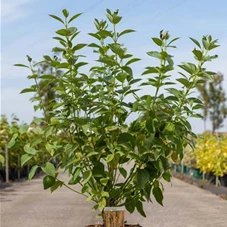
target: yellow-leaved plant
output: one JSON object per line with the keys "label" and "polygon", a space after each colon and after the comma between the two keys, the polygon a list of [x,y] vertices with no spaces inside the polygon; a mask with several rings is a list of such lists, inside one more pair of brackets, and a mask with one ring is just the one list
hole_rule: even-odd
{"label": "yellow-leaved plant", "polygon": [[197,161],[196,167],[200,169],[203,173],[213,173],[215,176],[220,177],[227,173],[227,136],[221,136],[205,134],[198,138],[195,151],[196,163]]}

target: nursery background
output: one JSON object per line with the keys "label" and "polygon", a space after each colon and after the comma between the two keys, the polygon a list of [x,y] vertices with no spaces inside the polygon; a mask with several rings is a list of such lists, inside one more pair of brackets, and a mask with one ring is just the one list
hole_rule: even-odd
{"label": "nursery background", "polygon": [[[5,227],[18,226],[62,226],[63,222],[66,226],[109,227],[121,225],[126,227],[191,226],[226,226],[227,190],[227,29],[227,1],[183,0],[162,1],[146,0],[93,0],[89,1],[69,0],[62,1],[26,0],[2,0],[1,5],[1,69],[0,144],[0,187],[3,192],[0,199],[2,207],[0,223]],[[126,219],[135,225],[125,224],[121,216],[121,224],[111,225],[112,219],[104,211],[109,206],[124,207],[126,211]],[[103,220],[94,218],[98,211]],[[182,215],[175,219],[175,213]],[[97,211],[92,214],[91,208]]]}

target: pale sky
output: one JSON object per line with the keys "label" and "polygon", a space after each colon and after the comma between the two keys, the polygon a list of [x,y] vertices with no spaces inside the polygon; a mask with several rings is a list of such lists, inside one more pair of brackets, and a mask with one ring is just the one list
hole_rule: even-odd
{"label": "pale sky", "polygon": [[[191,52],[194,46],[188,37],[192,37],[197,39],[201,39],[203,35],[211,35],[219,40],[220,47],[213,52],[218,54],[220,58],[206,65],[208,69],[214,71],[219,71],[225,75],[224,88],[227,94],[227,12],[227,0],[164,0],[160,1],[154,0],[83,0],[10,0],[2,0],[1,5],[1,114],[5,114],[9,117],[14,113],[21,121],[30,123],[34,116],[39,116],[39,113],[35,113],[29,99],[32,95],[18,94],[22,89],[29,86],[30,84],[26,77],[30,72],[25,69],[14,67],[13,64],[20,63],[26,64],[26,55],[30,56],[36,61],[42,60],[42,56],[46,54],[51,56],[51,49],[56,43],[52,40],[55,30],[59,29],[61,25],[56,21],[50,18],[47,14],[52,14],[61,15],[61,10],[65,8],[73,15],[80,12],[85,13],[74,22],[74,26],[78,27],[81,32],[79,36],[78,42],[87,43],[94,41],[87,33],[95,31],[93,24],[94,18],[105,18],[105,12],[106,8],[113,10],[119,9],[119,13],[124,17],[118,30],[127,29],[133,29],[137,31],[121,41],[135,57],[143,58],[141,62],[134,65],[135,74],[138,78],[146,66],[156,65],[154,61],[146,55],[146,52],[154,50],[155,46],[152,42],[151,37],[159,36],[159,31],[163,29],[169,31],[172,37],[182,37],[176,44],[178,48],[172,51],[176,65],[183,61],[193,61],[193,56]],[[203,124],[202,120],[191,120],[192,125],[195,132],[199,133],[203,131]],[[227,131],[227,121],[225,121],[225,127],[219,131]],[[96,55],[87,58],[90,62],[94,60]],[[83,54],[90,53],[86,48]],[[206,127],[211,128],[209,121]],[[144,93],[149,92],[144,89]]]}

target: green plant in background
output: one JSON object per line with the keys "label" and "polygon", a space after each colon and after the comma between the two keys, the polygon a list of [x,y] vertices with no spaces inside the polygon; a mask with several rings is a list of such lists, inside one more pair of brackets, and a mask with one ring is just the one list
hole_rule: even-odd
{"label": "green plant in background", "polygon": [[[20,155],[24,153],[23,148],[23,146],[20,146],[20,144],[25,143],[25,144],[29,141],[22,137],[21,136],[19,141],[18,139],[18,144],[16,144],[16,138],[17,138],[19,134],[19,130],[21,133],[20,127],[18,123],[19,119],[15,116],[13,116],[13,118],[11,122],[9,123],[6,117],[7,116],[1,115],[0,123],[1,137],[2,138],[1,140],[0,147],[3,152],[1,153],[5,155],[6,147],[6,145],[9,150],[10,148],[9,157],[9,167],[14,168],[19,168],[18,163],[18,157],[20,161]],[[29,127],[24,125],[23,128],[26,127],[26,129]],[[2,159],[5,161],[5,157]]]}
{"label": "green plant in background", "polygon": [[5,166],[5,146],[7,145],[8,139],[9,141],[8,135],[10,131],[9,129],[9,125],[7,119],[4,115],[1,115],[0,122],[0,134],[1,138],[0,145],[0,165],[1,167]]}
{"label": "green plant in background", "polygon": [[[22,169],[21,163],[23,166],[26,161],[26,167],[32,166],[38,163],[41,164],[45,162],[49,159],[49,154],[45,152],[45,153],[40,152],[40,154],[36,156],[33,160],[28,161],[28,154],[23,153],[25,150],[28,151],[28,144],[33,141],[34,143],[34,137],[36,142],[30,146],[36,146],[40,151],[44,151],[45,147],[42,143],[42,139],[40,135],[41,130],[40,125],[33,123],[32,125],[22,124],[19,123],[19,119],[14,116],[10,123],[5,115],[1,115],[0,122],[0,133],[1,137],[0,146],[1,153],[0,154],[0,159],[1,167],[8,168],[8,171],[12,174],[10,174],[12,178],[16,178],[15,174],[15,170],[17,170],[17,177],[19,180]],[[6,148],[8,151],[8,158],[7,160],[8,164],[6,167]]]}
{"label": "green plant in background", "polygon": [[[193,96],[194,89],[212,74],[204,69],[204,63],[216,57],[209,55],[210,51],[218,46],[211,36],[204,36],[201,43],[191,38],[197,47],[192,51],[198,64],[187,62],[179,65],[180,71],[178,80],[174,81],[171,74],[174,68],[173,56],[168,52],[178,38],[171,40],[168,32],[161,31],[159,37],[151,38],[159,50],[146,53],[151,57],[159,60],[159,66],[147,66],[140,79],[134,76],[130,65],[141,60],[126,51],[124,44],[120,43],[120,37],[135,31],[128,29],[119,32],[117,26],[123,18],[116,12],[107,11],[107,20],[95,20],[96,32],[88,34],[96,40],[89,45],[82,43],[74,44],[79,32],[77,28],[70,25],[80,14],[69,17],[68,10],[63,10],[63,19],[54,15],[50,15],[62,24],[63,28],[57,31],[55,39],[59,41],[59,46],[53,48],[53,52],[58,52],[62,60],[45,55],[43,60],[53,67],[56,73],[60,70],[64,73],[59,77],[52,75],[38,75],[30,57],[28,59],[29,65],[16,64],[31,69],[31,75],[27,78],[36,82],[30,88],[26,88],[21,92],[35,92],[39,95],[32,101],[37,101],[36,108],[42,110],[44,114],[44,118],[37,119],[46,126],[40,130],[46,150],[51,157],[49,161],[33,167],[30,176],[30,180],[39,166],[46,174],[43,180],[44,188],[53,191],[64,185],[73,191],[82,195],[95,202],[94,208],[102,211],[107,206],[125,206],[128,211],[132,213],[136,209],[144,217],[143,202],[151,202],[153,195],[157,202],[162,204],[163,198],[163,186],[161,182],[162,177],[169,182],[171,177],[168,160],[171,156],[173,160],[182,159],[184,148],[188,145],[194,146],[191,138],[195,136],[188,121],[188,117],[201,117],[195,112],[202,107],[202,102]],[[54,103],[50,102],[53,117],[48,121],[46,117],[46,106],[41,97],[42,91],[39,85],[40,78],[48,83],[54,83],[57,97]],[[89,73],[84,73],[81,67],[89,63],[80,60],[84,57],[79,52],[85,47],[92,48],[97,55],[97,65],[91,67]],[[42,151],[36,147],[36,137],[25,150],[28,159],[35,158]],[[70,177],[69,183],[63,182],[59,177],[59,172],[50,161],[57,158],[59,162],[58,167],[67,171]],[[155,90],[154,94],[139,95],[138,91],[142,90],[146,85]],[[129,125],[126,120],[132,113],[139,115]],[[81,190],[77,191],[73,185],[81,185]],[[129,103],[128,96],[134,97]],[[176,89],[177,84],[182,88]]]}

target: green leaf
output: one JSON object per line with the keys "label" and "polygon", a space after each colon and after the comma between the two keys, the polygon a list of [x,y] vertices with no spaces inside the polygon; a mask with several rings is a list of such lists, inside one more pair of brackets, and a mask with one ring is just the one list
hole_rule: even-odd
{"label": "green leaf", "polygon": [[131,213],[133,213],[135,209],[136,205],[136,204],[133,198],[129,197],[131,198],[127,198],[125,202],[125,207],[127,210],[128,211]]}
{"label": "green leaf", "polygon": [[47,162],[44,167],[41,167],[41,168],[43,171],[44,172],[48,175],[54,177],[55,177],[56,173],[55,168],[53,164],[49,162]]}
{"label": "green leaf", "polygon": [[143,169],[137,169],[137,177],[138,187],[140,188],[144,188],[145,184],[149,181],[149,174],[147,170]]}
{"label": "green leaf", "polygon": [[0,162],[3,166],[5,163],[5,157],[4,156],[0,154]]}
{"label": "green leaf", "polygon": [[74,172],[72,177],[69,182],[69,184],[75,184],[76,183],[79,176],[81,172],[81,169],[79,168],[77,168],[75,172]]}
{"label": "green leaf", "polygon": [[51,144],[47,143],[45,146],[46,149],[52,157],[54,154],[54,148]]}
{"label": "green leaf", "polygon": [[131,33],[136,31],[131,29],[127,29],[123,31],[117,36],[119,37],[126,34]]}
{"label": "green leaf", "polygon": [[146,215],[143,209],[143,203],[140,201],[139,200],[136,204],[137,211],[144,217],[146,217]]}
{"label": "green leaf", "polygon": [[133,76],[133,72],[131,68],[127,66],[123,66],[122,69],[130,75],[128,76]]}
{"label": "green leaf", "polygon": [[203,59],[203,55],[201,51],[199,50],[194,49],[192,52],[193,52],[196,57],[197,60],[201,61]]}
{"label": "green leaf", "polygon": [[21,126],[19,130],[19,133],[22,134],[26,133],[28,130],[29,126],[25,124]]}
{"label": "green leaf", "polygon": [[75,27],[72,27],[68,28],[68,35],[71,36],[75,34],[77,34],[77,28]]}
{"label": "green leaf", "polygon": [[92,43],[87,46],[89,47],[98,48],[102,48],[102,47],[95,43]]}
{"label": "green leaf", "polygon": [[172,94],[177,97],[179,97],[180,91],[178,89],[172,88],[168,88],[170,89],[165,89],[168,91]]}
{"label": "green leaf", "polygon": [[130,80],[129,84],[131,85],[140,81],[142,80],[140,79],[133,79],[131,80]]}
{"label": "green leaf", "polygon": [[51,194],[53,192],[60,187],[63,187],[61,186],[65,183],[64,182],[57,180],[55,180],[55,183],[51,186],[50,191],[51,189]]}
{"label": "green leaf", "polygon": [[38,75],[36,74],[31,75],[27,76],[28,79],[34,79],[38,78]]}
{"label": "green leaf", "polygon": [[29,178],[29,181],[33,178],[36,172],[38,167],[40,166],[36,165],[32,167],[29,173],[28,180]]}
{"label": "green leaf", "polygon": [[36,92],[35,88],[27,88],[23,89],[20,93],[21,94],[31,92]]}
{"label": "green leaf", "polygon": [[17,136],[18,138],[18,133],[15,133],[12,137],[8,144],[8,148],[11,148],[15,145],[16,141]]}
{"label": "green leaf", "polygon": [[193,110],[201,109],[205,106],[202,104],[197,104],[192,107]]}
{"label": "green leaf", "polygon": [[160,52],[156,51],[151,51],[146,53],[148,54],[148,55],[155,58],[160,59],[162,58]]}
{"label": "green leaf", "polygon": [[112,38],[113,37],[112,33],[106,30],[103,30],[96,33],[102,38],[105,39],[107,37],[111,37]]}
{"label": "green leaf", "polygon": [[119,74],[116,76],[116,78],[119,82],[123,83],[127,77],[127,74],[123,73]]}
{"label": "green leaf", "polygon": [[177,66],[181,68],[190,74],[192,74],[196,72],[197,70],[197,69],[196,65],[192,63],[186,62],[187,63],[182,63],[182,65],[179,65]]}
{"label": "green leaf", "polygon": [[63,43],[67,43],[66,40],[62,39],[64,38],[58,37],[53,37],[53,39],[60,41]]}
{"label": "green leaf", "polygon": [[65,62],[60,63],[57,67],[59,69],[63,68],[64,69],[68,69],[70,67],[69,63]]}
{"label": "green leaf", "polygon": [[130,60],[124,65],[126,66],[133,63],[141,60],[142,59],[136,58],[134,58]]}
{"label": "green leaf", "polygon": [[108,178],[101,178],[100,181],[102,185],[106,186],[109,180]]}
{"label": "green leaf", "polygon": [[57,30],[56,33],[62,36],[68,36],[68,31],[65,29],[59,29],[61,30]]}
{"label": "green leaf", "polygon": [[28,154],[24,154],[23,156],[22,154],[21,161],[21,167],[23,167],[25,163],[29,161],[33,156]]}
{"label": "green leaf", "polygon": [[42,118],[35,118],[33,121],[33,123],[37,124],[40,123],[44,123],[46,121]]}
{"label": "green leaf", "polygon": [[57,78],[53,75],[49,74],[45,75],[42,75],[38,78],[43,79],[47,79],[50,80],[55,79]]}
{"label": "green leaf", "polygon": [[154,187],[153,190],[153,194],[156,200],[159,204],[163,206],[163,202],[162,204],[163,198],[163,194],[160,188],[158,187]]}
{"label": "green leaf", "polygon": [[43,135],[44,131],[43,132],[42,128],[38,127],[34,127],[32,130],[35,134],[39,135]]}
{"label": "green leaf", "polygon": [[[55,47],[53,49],[52,47],[52,52],[57,52],[55,53],[60,52],[64,52],[65,50],[63,48]],[[54,67],[55,66],[59,64],[59,62],[54,62],[51,64],[55,63]],[[52,64],[52,66],[53,66],[53,65]]]}
{"label": "green leaf", "polygon": [[179,79],[175,79],[182,84],[187,88],[189,87],[190,83],[188,79],[184,78],[177,78]]}
{"label": "green leaf", "polygon": [[114,158],[114,154],[109,154],[108,156],[107,154],[106,161],[107,163],[111,162]]}
{"label": "green leaf", "polygon": [[83,183],[85,184],[89,181],[92,176],[92,172],[89,170],[88,170],[84,172],[83,176],[84,182]]}
{"label": "green leaf", "polygon": [[125,143],[123,144],[127,143],[130,143],[132,146],[133,148],[135,144],[135,138],[132,134],[128,133],[124,132],[126,133],[120,133],[118,138],[118,142],[121,143]]}
{"label": "green leaf", "polygon": [[121,21],[122,17],[115,15],[113,15],[113,24],[117,24]]}
{"label": "green leaf", "polygon": [[154,133],[155,132],[155,128],[154,119],[150,119],[150,117],[146,122],[146,126],[147,130],[151,133]]}
{"label": "green leaf", "polygon": [[41,64],[47,62],[44,60],[37,62],[34,64],[33,63],[33,67],[40,66]]}
{"label": "green leaf", "polygon": [[168,172],[164,172],[162,176],[165,181],[170,182],[171,180],[171,174]]}
{"label": "green leaf", "polygon": [[123,167],[119,167],[119,171],[124,178],[128,177],[127,176],[127,172]]}
{"label": "green leaf", "polygon": [[69,15],[69,14],[68,10],[64,9],[62,11],[63,15],[67,18]]}
{"label": "green leaf", "polygon": [[94,167],[92,171],[92,175],[95,177],[105,177],[106,173],[105,175],[105,169],[103,168],[105,168],[103,164],[100,162],[99,164]]}
{"label": "green leaf", "polygon": [[89,35],[99,40],[101,40],[101,37],[98,35],[94,33],[88,33]]}
{"label": "green leaf", "polygon": [[102,211],[103,211],[103,210],[106,206],[106,198],[102,197],[99,201],[98,203],[99,207],[99,210]]}
{"label": "green leaf", "polygon": [[26,65],[22,64],[14,64],[14,66],[21,67],[30,68]]}
{"label": "green leaf", "polygon": [[102,191],[101,196],[103,197],[107,197],[108,198],[109,197],[109,193],[105,191]]}
{"label": "green leaf", "polygon": [[64,21],[62,19],[55,15],[50,14],[49,16],[59,21],[64,24]]}
{"label": "green leaf", "polygon": [[200,43],[195,39],[190,37],[189,37],[200,49],[201,47]]}
{"label": "green leaf", "polygon": [[73,66],[76,68],[78,68],[88,64],[87,62],[80,62],[76,64]]}
{"label": "green leaf", "polygon": [[175,129],[175,127],[174,123],[170,122],[168,123],[167,123],[164,129],[164,132],[173,133]]}
{"label": "green leaf", "polygon": [[120,46],[122,45],[116,44],[110,44],[107,46],[111,48],[109,49],[111,49],[113,53],[117,54],[117,55],[121,57],[119,58],[123,58],[125,53],[125,50]]}
{"label": "green leaf", "polygon": [[177,37],[173,39],[168,43],[168,45],[166,46],[176,48],[175,46],[170,46],[170,44],[171,44],[177,40],[181,38],[179,37]]}
{"label": "green leaf", "polygon": [[146,138],[147,137],[143,134],[138,134],[136,138],[136,142],[135,140],[136,145],[141,145],[142,144],[143,145]]}
{"label": "green leaf", "polygon": [[43,180],[43,185],[45,190],[51,187],[55,184],[55,178],[51,176],[48,176],[48,175],[44,177]]}
{"label": "green leaf", "polygon": [[77,45],[73,47],[73,51],[76,51],[81,49],[85,47],[86,46],[88,45],[86,44],[77,44]]}
{"label": "green leaf", "polygon": [[48,61],[52,61],[51,57],[47,55],[44,55],[43,58]]}
{"label": "green leaf", "polygon": [[202,40],[203,45],[205,49],[205,50],[209,50],[209,44],[206,39],[206,37],[203,37]]}
{"label": "green leaf", "polygon": [[153,43],[155,43],[159,46],[162,46],[163,45],[163,41],[161,39],[157,38],[154,37],[154,38],[151,39],[155,42]]}
{"label": "green leaf", "polygon": [[82,187],[81,191],[83,194],[87,192],[89,189],[90,188],[88,184],[86,184]]}
{"label": "green leaf", "polygon": [[159,73],[159,70],[155,67],[148,67],[147,70],[142,73],[142,75],[151,74],[155,73]]}
{"label": "green leaf", "polygon": [[27,154],[34,155],[38,152],[35,148],[31,147],[30,148],[30,144],[26,144],[24,147],[24,150]]}
{"label": "green leaf", "polygon": [[76,14],[69,19],[68,23],[72,22],[74,20],[82,14],[83,13],[80,13]]}

